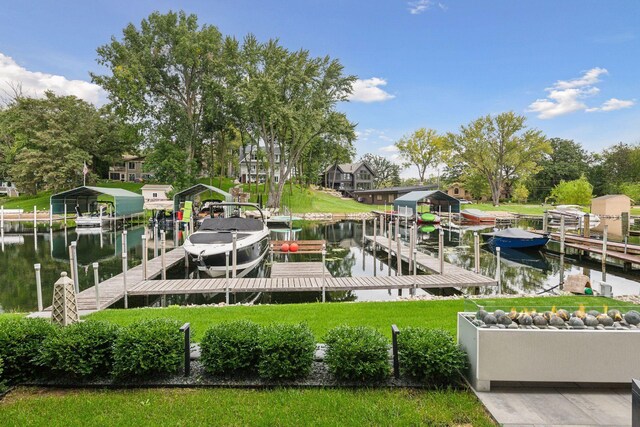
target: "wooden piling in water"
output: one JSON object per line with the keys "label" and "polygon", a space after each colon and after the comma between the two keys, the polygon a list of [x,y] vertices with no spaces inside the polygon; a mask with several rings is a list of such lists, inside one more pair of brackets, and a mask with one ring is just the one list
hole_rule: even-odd
{"label": "wooden piling in water", "polygon": [[543,222],[542,229],[544,233],[547,233],[548,231],[548,212],[546,211],[544,211],[543,216]]}
{"label": "wooden piling in water", "polygon": [[565,253],[565,217],[561,215],[560,222],[560,253],[563,254]]}
{"label": "wooden piling in water", "polygon": [[496,258],[497,262],[496,269],[496,280],[498,284],[498,294],[502,294],[501,277],[501,249],[500,247],[496,247]]}
{"label": "wooden piling in water", "polygon": [[438,243],[439,269],[439,274],[444,274],[444,232],[441,228],[438,235],[439,237]]}
{"label": "wooden piling in water", "polygon": [[141,235],[142,243],[142,256],[143,276],[143,280],[147,280],[148,276],[147,271],[148,251],[147,246],[147,238],[146,234]]}
{"label": "wooden piling in water", "polygon": [[232,241],[232,277],[235,278],[237,277],[237,232],[233,232]]}
{"label": "wooden piling in water", "polygon": [[397,277],[402,275],[402,249],[401,236],[399,233],[396,235],[397,243],[397,248],[396,252],[397,262],[397,269],[396,273]]}
{"label": "wooden piling in water", "polygon": [[123,285],[124,307],[126,310],[128,307],[128,300],[127,277],[128,264],[127,259],[127,252],[123,252],[122,255],[122,269]]}
{"label": "wooden piling in water", "polygon": [[387,232],[388,236],[388,249],[389,247],[388,254],[388,260],[387,264],[389,268],[388,269],[389,277],[391,274],[391,262],[392,242],[392,223],[390,220]]}
{"label": "wooden piling in water", "polygon": [[161,232],[161,274],[162,280],[166,280],[166,262],[165,257],[166,247],[165,232],[163,229]]}
{"label": "wooden piling in water", "polygon": [[37,301],[38,311],[41,312],[43,311],[42,287],[41,282],[41,264],[37,263],[35,264],[34,264],[36,284],[37,296]]}
{"label": "wooden piling in water", "polygon": [[98,270],[99,266],[98,262],[93,262],[92,267],[93,265],[94,279],[95,296],[96,300],[96,310],[100,310],[99,283],[99,274]]}
{"label": "wooden piling in water", "polygon": [[474,240],[474,272],[479,275],[480,269],[480,252],[479,237],[478,232],[474,232],[473,234]]}
{"label": "wooden piling in water", "polygon": [[602,267],[603,273],[606,268],[607,247],[608,233],[608,225],[604,225],[603,231],[602,248]]}
{"label": "wooden piling in water", "polygon": [[583,217],[583,236],[586,238],[590,238],[590,215],[586,212]]}

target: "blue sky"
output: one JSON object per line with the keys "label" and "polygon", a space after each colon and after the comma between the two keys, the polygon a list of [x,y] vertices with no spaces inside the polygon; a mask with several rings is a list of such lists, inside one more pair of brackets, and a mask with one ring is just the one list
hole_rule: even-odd
{"label": "blue sky", "polygon": [[[492,0],[341,1],[337,0],[291,1],[156,1],[140,0],[118,1],[0,1],[0,7],[0,86],[20,80],[25,90],[38,95],[45,87],[98,102],[105,96],[89,82],[88,71],[101,71],[95,60],[97,47],[118,36],[129,21],[137,24],[152,11],[184,10],[199,15],[200,22],[217,26],[223,33],[241,38],[250,31],[263,40],[276,37],[289,49],[307,48],[316,56],[325,55],[340,59],[347,72],[360,78],[352,102],[339,106],[358,126],[358,155],[368,152],[394,157],[391,145],[400,137],[420,127],[432,127],[442,132],[453,131],[479,116],[511,110],[527,116],[529,125],[543,130],[549,137],[572,138],[594,152],[618,142],[640,143],[640,1],[539,0],[535,1]],[[403,176],[416,175],[408,169]]]}

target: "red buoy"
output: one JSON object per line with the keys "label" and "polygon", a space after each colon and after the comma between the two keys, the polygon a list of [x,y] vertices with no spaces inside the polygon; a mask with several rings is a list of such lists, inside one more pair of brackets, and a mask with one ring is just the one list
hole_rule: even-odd
{"label": "red buoy", "polygon": [[293,253],[297,252],[299,248],[298,244],[294,242],[289,245],[289,251]]}
{"label": "red buoy", "polygon": [[289,250],[289,244],[285,243],[283,244],[282,244],[280,249],[282,253],[283,252],[288,252]]}

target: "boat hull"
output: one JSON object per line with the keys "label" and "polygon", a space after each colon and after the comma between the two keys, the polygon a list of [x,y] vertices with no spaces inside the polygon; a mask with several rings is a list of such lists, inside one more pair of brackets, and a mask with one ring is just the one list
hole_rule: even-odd
{"label": "boat hull", "polygon": [[463,212],[462,211],[461,215],[466,221],[476,223],[495,223],[496,219],[495,217],[489,216],[478,216],[474,214]]}
{"label": "boat hull", "polygon": [[517,238],[501,237],[489,236],[486,240],[489,244],[495,247],[505,248],[522,249],[537,249],[545,246],[549,239],[548,237],[542,236],[537,238],[525,239]]}

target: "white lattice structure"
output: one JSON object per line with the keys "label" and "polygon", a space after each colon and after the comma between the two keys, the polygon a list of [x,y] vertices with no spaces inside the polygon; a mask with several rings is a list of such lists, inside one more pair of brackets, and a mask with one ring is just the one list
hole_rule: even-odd
{"label": "white lattice structure", "polygon": [[79,321],[79,315],[74,285],[74,281],[68,277],[66,272],[61,272],[61,278],[54,284],[51,321],[60,325],[66,326]]}

